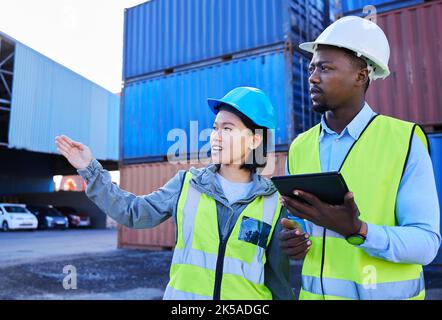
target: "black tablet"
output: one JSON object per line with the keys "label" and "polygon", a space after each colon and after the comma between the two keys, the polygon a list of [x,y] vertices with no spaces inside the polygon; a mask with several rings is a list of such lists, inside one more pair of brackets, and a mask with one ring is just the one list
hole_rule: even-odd
{"label": "black tablet", "polygon": [[324,173],[305,174],[281,176],[277,176],[270,178],[281,195],[288,196],[304,202],[302,199],[294,195],[293,192],[296,189],[304,191],[315,195],[324,202],[334,205],[338,205],[343,204],[345,194],[349,191],[342,175],[338,172],[328,172]]}

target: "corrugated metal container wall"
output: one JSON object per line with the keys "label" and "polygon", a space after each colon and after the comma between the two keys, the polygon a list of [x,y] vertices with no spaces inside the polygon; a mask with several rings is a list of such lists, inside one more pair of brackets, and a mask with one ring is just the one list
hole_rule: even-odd
{"label": "corrugated metal container wall", "polygon": [[153,0],[126,10],[125,16],[124,59],[124,79],[128,79],[161,70],[262,47],[284,42],[289,40],[296,44],[306,40],[314,39],[323,29],[326,10],[324,4],[324,0],[307,0],[303,1],[293,0],[222,0]]}
{"label": "corrugated metal container wall", "polygon": [[285,119],[289,131],[290,129],[290,121],[293,125],[294,131],[284,143],[289,146],[294,137],[298,134],[305,131],[320,122],[320,115],[312,110],[312,103],[309,92],[309,70],[310,58],[307,58],[303,55],[295,52],[292,57],[292,72],[291,74],[292,78],[290,87],[293,88],[292,93],[293,99],[291,105],[294,111],[294,117]]}
{"label": "corrugated metal container wall", "polygon": [[424,2],[426,0],[405,0],[401,1],[395,0],[396,1],[388,0],[339,0],[335,1],[341,12],[345,15],[354,14],[361,15],[364,7],[368,5],[375,6],[376,8],[376,12],[380,13],[409,6],[416,5]]}
{"label": "corrugated metal container wall", "polygon": [[391,49],[390,64],[391,75],[387,79],[374,81],[367,93],[367,100],[375,111],[424,125],[442,125],[442,92],[440,88],[442,84],[442,38],[440,34],[442,27],[442,1],[435,1],[414,7],[394,11],[382,14],[377,17],[377,23],[385,32],[389,40]]}
{"label": "corrugated metal container wall", "polygon": [[[157,163],[123,166],[120,168],[121,176],[121,188],[137,195],[143,195],[148,194],[156,190],[162,186],[176,174],[180,170],[186,170],[193,166],[198,168],[204,166],[201,164],[182,164],[178,165],[165,162],[157,162]],[[118,229],[118,247],[133,248],[137,248],[160,249],[166,247],[170,248],[175,246],[175,223],[174,219],[169,219],[153,229],[130,229],[120,225]],[[263,173],[265,176],[282,175],[285,173],[286,152],[269,155],[268,165]]]}
{"label": "corrugated metal container wall", "polygon": [[[221,97],[230,90],[238,86],[255,86],[266,92],[278,112],[278,127],[276,131],[276,143],[278,148],[286,150],[294,135],[308,128],[317,120],[309,107],[310,103],[307,80],[304,76],[307,72],[309,60],[303,56],[296,54],[292,57],[289,52],[279,51],[259,55],[208,66],[129,84],[124,89],[122,158],[127,163],[131,163],[163,160],[169,149],[176,141],[167,141],[168,133],[173,129],[183,129],[189,139],[191,130],[189,121],[198,121],[198,132],[212,127],[214,116],[207,105],[207,97]],[[207,141],[199,141],[198,151]],[[188,150],[194,146],[188,141]]]}
{"label": "corrugated metal container wall", "polygon": [[[430,134],[429,137],[430,147],[434,173],[435,173],[436,186],[438,191],[439,201],[439,205],[442,214],[442,132],[437,134]],[[439,254],[433,263],[442,263],[442,247],[439,251]],[[440,229],[442,232],[442,218],[440,221]]]}
{"label": "corrugated metal container wall", "polygon": [[90,146],[96,158],[102,160],[118,160],[119,124],[119,97],[26,46],[16,42],[15,49],[13,83],[9,136],[9,147],[47,153],[57,153],[54,141],[56,135],[65,134]]}

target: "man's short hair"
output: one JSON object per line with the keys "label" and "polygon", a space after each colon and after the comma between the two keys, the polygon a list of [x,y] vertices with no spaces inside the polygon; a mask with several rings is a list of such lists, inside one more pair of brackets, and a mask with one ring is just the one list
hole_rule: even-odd
{"label": "man's short hair", "polygon": [[[352,64],[355,68],[362,69],[367,68],[367,62],[362,58],[357,56],[357,54],[353,51],[349,49],[345,48],[338,48],[340,49],[344,52]],[[365,88],[365,92],[367,91],[370,84],[370,79],[368,79]]]}

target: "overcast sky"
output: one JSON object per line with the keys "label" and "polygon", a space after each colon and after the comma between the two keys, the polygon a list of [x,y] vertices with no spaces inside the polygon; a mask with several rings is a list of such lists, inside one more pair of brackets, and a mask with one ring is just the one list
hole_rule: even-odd
{"label": "overcast sky", "polygon": [[145,0],[27,0],[0,0],[0,30],[19,41],[58,62],[109,90],[116,93],[121,91],[124,9],[147,1]]}

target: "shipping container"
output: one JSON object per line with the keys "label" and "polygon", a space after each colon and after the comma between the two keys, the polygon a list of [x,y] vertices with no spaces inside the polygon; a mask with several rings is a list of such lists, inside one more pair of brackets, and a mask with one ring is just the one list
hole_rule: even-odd
{"label": "shipping container", "polygon": [[56,62],[4,34],[0,33],[1,44],[9,43],[9,52],[4,52],[5,45],[0,48],[0,63],[8,64],[12,69],[8,73],[10,83],[0,85],[0,88],[6,87],[4,91],[0,90],[0,94],[7,95],[7,100],[0,95],[1,126],[8,126],[8,131],[2,130],[1,136],[3,140],[7,137],[7,141],[0,141],[1,145],[16,149],[47,153],[58,154],[54,141],[56,135],[65,134],[88,145],[93,151],[98,160],[118,160],[120,100],[119,96],[112,93]]}
{"label": "shipping container", "polygon": [[377,23],[385,32],[389,41],[391,50],[389,66],[392,74],[384,80],[376,80],[370,86],[367,93],[367,101],[375,111],[402,119],[415,122],[429,127],[429,131],[437,130],[442,124],[442,92],[440,88],[442,84],[442,37],[440,33],[442,29],[442,1],[434,1],[425,4],[393,11],[378,15]]}
{"label": "shipping container", "polygon": [[53,175],[53,160],[51,155],[42,153],[28,152],[12,149],[2,146],[0,150],[0,196],[5,195],[11,195],[23,192],[50,192],[54,190]]}
{"label": "shipping container", "polygon": [[39,177],[27,177],[19,176],[19,177],[8,175],[6,176],[0,175],[0,196],[15,195],[24,192],[53,192],[54,190],[53,176]]}
{"label": "shipping container", "polygon": [[174,135],[168,140],[168,135],[174,129],[181,129],[186,134],[188,154],[195,154],[208,141],[208,137],[195,142],[191,138],[196,136],[192,132],[200,133],[205,129],[211,129],[215,116],[207,106],[207,98],[219,98],[235,87],[242,86],[258,87],[268,95],[278,114],[278,124],[275,134],[276,150],[286,150],[296,134],[308,129],[319,121],[319,116],[310,109],[311,102],[309,97],[307,73],[310,59],[296,52],[294,54],[282,48],[278,51],[267,52],[230,61],[188,70],[128,84],[124,89],[123,98],[122,135],[122,158],[125,163],[139,163],[165,160],[166,155],[174,154],[170,148],[178,141]]}
{"label": "shipping container", "polygon": [[[120,168],[121,176],[121,188],[137,195],[143,195],[148,194],[156,190],[162,186],[176,174],[180,170],[187,170],[191,167],[201,168],[205,165],[201,163],[174,164],[167,162],[158,162],[123,166]],[[175,246],[175,222],[172,217],[155,228],[149,229],[132,229],[119,225],[118,230],[118,247],[123,248],[133,248],[156,249],[171,248]],[[268,164],[264,170],[263,175],[270,177],[276,175],[284,175],[285,171],[286,153],[277,153],[269,155]]]}
{"label": "shipping container", "polygon": [[124,45],[124,59],[123,76],[125,80],[209,59],[220,58],[248,50],[289,42],[296,44],[317,37],[329,20],[328,0],[222,0],[152,0],[131,8],[125,11]]}
{"label": "shipping container", "polygon": [[[437,134],[430,134],[429,139],[431,155],[435,177],[436,183],[436,187],[438,192],[439,204],[439,208],[442,209],[442,132]],[[432,263],[438,264],[442,264],[442,248],[441,248],[438,255]],[[442,230],[442,218],[440,221],[440,230]],[[441,211],[442,214],[442,210]]]}
{"label": "shipping container", "polygon": [[341,15],[357,15],[362,16],[367,14],[363,12],[364,7],[369,6],[374,6],[376,10],[376,13],[381,13],[415,5],[423,3],[425,0],[375,0],[334,0],[333,2],[334,10]]}

